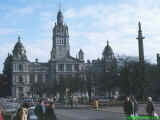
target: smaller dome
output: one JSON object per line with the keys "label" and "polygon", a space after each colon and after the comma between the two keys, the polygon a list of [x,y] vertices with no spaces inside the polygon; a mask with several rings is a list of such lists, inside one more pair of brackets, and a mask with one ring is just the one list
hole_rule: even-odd
{"label": "smaller dome", "polygon": [[26,59],[26,51],[21,41],[20,36],[18,36],[18,41],[15,46],[13,50],[13,56],[18,57],[22,57],[20,58]]}
{"label": "smaller dome", "polygon": [[107,41],[107,45],[104,49],[103,54],[104,57],[107,56],[105,57],[109,56],[113,56],[114,54],[112,49],[110,45],[109,46],[109,41]]}
{"label": "smaller dome", "polygon": [[83,49],[80,49],[78,55],[80,60],[84,60],[84,54],[82,50]]}
{"label": "smaller dome", "polygon": [[82,49],[81,48],[79,52],[80,53],[84,54],[83,53]]}

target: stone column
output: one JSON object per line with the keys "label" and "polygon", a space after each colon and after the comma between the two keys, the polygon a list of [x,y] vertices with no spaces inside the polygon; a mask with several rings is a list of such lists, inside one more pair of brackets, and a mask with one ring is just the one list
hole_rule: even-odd
{"label": "stone column", "polygon": [[38,81],[38,77],[36,73],[34,77],[36,77],[34,79],[35,81],[33,82],[37,83]]}
{"label": "stone column", "polygon": [[45,83],[46,79],[45,74],[43,74],[43,83]]}
{"label": "stone column", "polygon": [[74,65],[73,63],[72,66],[72,72],[75,72]]}
{"label": "stone column", "polygon": [[17,64],[15,64],[15,71],[17,72],[18,71],[17,66]]}
{"label": "stone column", "polygon": [[56,64],[56,72],[58,72],[58,64]]}
{"label": "stone column", "polygon": [[27,76],[27,84],[30,84],[30,77],[28,73]]}
{"label": "stone column", "polygon": [[64,64],[64,72],[68,72],[66,70],[66,64]]}

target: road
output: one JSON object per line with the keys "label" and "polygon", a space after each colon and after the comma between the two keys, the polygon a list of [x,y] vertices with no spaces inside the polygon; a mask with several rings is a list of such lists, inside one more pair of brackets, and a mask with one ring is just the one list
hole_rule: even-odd
{"label": "road", "polygon": [[89,109],[88,110],[86,109],[56,109],[55,112],[57,116],[58,120],[125,120],[125,118],[123,114],[111,112],[97,111]]}

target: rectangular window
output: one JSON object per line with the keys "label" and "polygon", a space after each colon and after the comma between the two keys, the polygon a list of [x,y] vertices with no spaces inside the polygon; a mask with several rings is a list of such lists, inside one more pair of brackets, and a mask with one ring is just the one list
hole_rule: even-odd
{"label": "rectangular window", "polygon": [[19,90],[22,94],[23,92],[23,87],[19,87]]}
{"label": "rectangular window", "polygon": [[35,78],[34,74],[30,74],[30,83],[33,83],[34,82],[34,78]]}
{"label": "rectangular window", "polygon": [[42,81],[43,77],[42,79],[42,74],[38,74],[38,81]]}
{"label": "rectangular window", "polygon": [[64,71],[64,64],[58,64],[58,71],[62,71],[60,72]]}
{"label": "rectangular window", "polygon": [[66,64],[66,70],[68,71],[72,71],[72,64]]}
{"label": "rectangular window", "polygon": [[23,65],[21,64],[19,64],[19,71],[22,72],[23,70]]}
{"label": "rectangular window", "polygon": [[19,76],[19,83],[23,83],[24,81],[23,80],[23,76]]}

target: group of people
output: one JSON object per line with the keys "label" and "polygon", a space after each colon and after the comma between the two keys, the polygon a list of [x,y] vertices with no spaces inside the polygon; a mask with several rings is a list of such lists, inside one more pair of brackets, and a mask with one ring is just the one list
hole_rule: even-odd
{"label": "group of people", "polygon": [[[54,111],[55,105],[53,102],[50,102],[48,106],[46,106],[43,99],[41,99],[38,105],[35,106],[34,112],[38,119],[39,120],[55,120],[57,119]],[[28,120],[29,116],[28,111],[28,107],[26,103],[24,103],[18,110],[16,114],[15,120]]]}
{"label": "group of people", "polygon": [[57,119],[54,111],[55,105],[53,102],[50,102],[49,106],[46,107],[44,103],[44,100],[42,100],[41,99],[40,104],[37,105],[34,112],[35,112],[36,116],[37,116],[38,120],[56,120]]}
{"label": "group of people", "polygon": [[70,108],[76,107],[77,108],[78,107],[78,103],[79,101],[77,96],[70,96],[66,98],[65,101],[65,106],[68,107],[70,106]]}
{"label": "group of people", "polygon": [[[135,98],[133,97],[135,96],[131,96],[129,97],[127,96],[125,101],[124,104],[123,109],[124,107],[124,112],[126,116],[126,118],[130,119],[132,116],[135,117],[139,116],[138,115],[138,104]],[[148,117],[153,117],[155,112],[154,106],[152,102],[152,97],[148,97],[147,99],[146,106],[146,112]]]}

